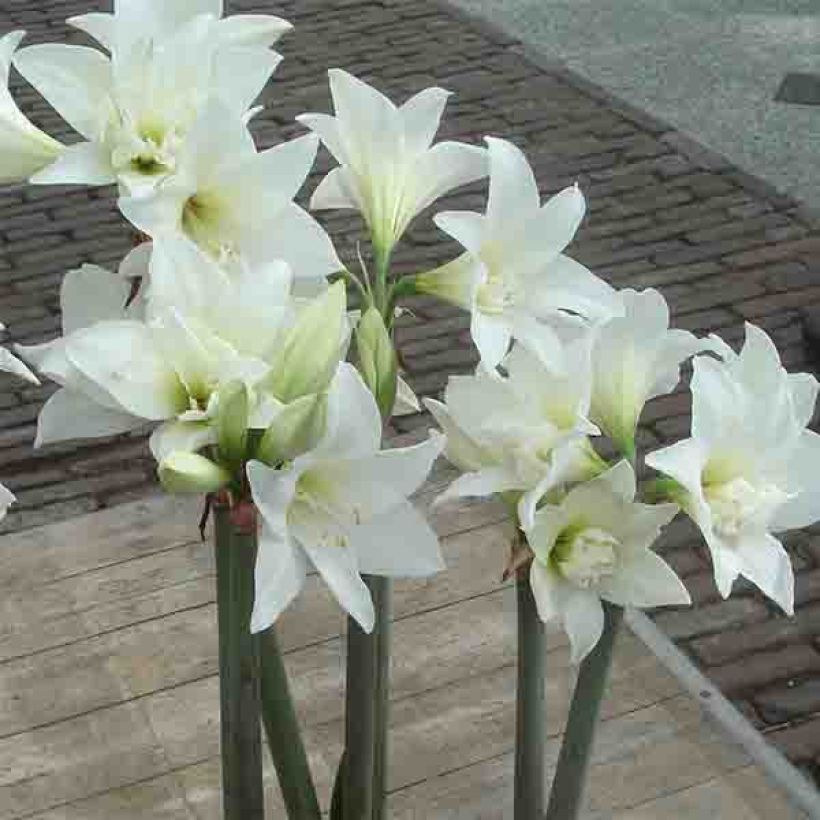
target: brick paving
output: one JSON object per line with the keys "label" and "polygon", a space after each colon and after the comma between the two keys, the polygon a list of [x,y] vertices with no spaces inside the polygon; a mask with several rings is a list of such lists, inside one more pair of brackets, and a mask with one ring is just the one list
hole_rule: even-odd
{"label": "brick paving", "polygon": [[[718,331],[733,344],[741,339],[743,321],[750,318],[772,334],[789,369],[813,369],[801,337],[797,310],[820,301],[820,222],[804,208],[675,131],[530,52],[514,40],[433,0],[281,0],[232,0],[229,11],[271,11],[292,20],[298,27],[281,45],[286,58],[267,94],[270,108],[256,120],[256,133],[264,146],[299,132],[293,117],[306,110],[330,110],[324,69],[343,66],[400,99],[434,83],[454,91],[442,135],[478,143],[485,133],[509,137],[528,152],[544,192],[553,192],[577,180],[589,199],[590,212],[571,252],[616,286],[659,287],[668,298],[676,325],[698,332]],[[797,616],[787,620],[747,584],[725,603],[716,593],[707,559],[690,524],[682,520],[669,534],[663,549],[692,592],[696,607],[657,613],[657,622],[684,648],[768,737],[809,774],[820,775],[820,526],[786,538],[797,574]],[[108,191],[9,188],[0,192],[0,314],[12,341],[37,342],[54,334],[59,327],[58,290],[63,271],[86,260],[113,267],[130,245],[129,231],[117,215]],[[140,433],[86,445],[66,445],[35,452],[31,450],[37,410],[52,388],[27,388],[2,376],[0,386],[0,470],[20,502],[2,526],[6,530],[26,528],[115,504],[153,490],[153,465]],[[421,394],[436,395],[451,372],[470,370],[475,362],[465,314],[420,297],[400,325],[399,340],[411,383]],[[88,0],[5,0],[0,15],[0,31],[26,27],[30,42],[61,39],[83,42],[82,35],[69,34],[61,22],[68,16],[106,5]],[[641,435],[644,447],[654,447],[688,434],[689,400],[683,389],[648,406]],[[453,257],[454,250],[427,220],[420,220],[398,258],[399,266],[419,270]],[[27,113],[56,136],[70,139],[66,126],[16,77],[13,86]],[[333,214],[325,220],[345,260],[355,254],[356,218]],[[443,207],[482,209],[484,193],[480,184],[449,198]],[[406,432],[430,422],[423,414],[395,421],[396,432]],[[331,164],[323,154],[308,191]]]}

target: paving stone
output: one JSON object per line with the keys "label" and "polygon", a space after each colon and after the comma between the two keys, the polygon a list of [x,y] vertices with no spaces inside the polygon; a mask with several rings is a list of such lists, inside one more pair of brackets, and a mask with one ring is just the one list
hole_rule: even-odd
{"label": "paving stone", "polygon": [[762,718],[769,724],[780,724],[820,712],[820,679],[810,679],[802,681],[765,689],[754,694],[752,700]]}
{"label": "paving stone", "polygon": [[809,762],[820,753],[820,717],[815,717],[805,722],[786,728],[768,732],[766,734],[767,739],[780,749],[788,758],[796,762]]}
{"label": "paving stone", "polygon": [[770,616],[766,606],[759,601],[751,598],[734,597],[715,603],[690,608],[661,611],[654,619],[672,639],[683,640],[716,632],[740,625],[745,625],[765,620]]}
{"label": "paving stone", "polygon": [[724,692],[731,694],[749,692],[776,681],[783,681],[803,675],[817,675],[820,671],[820,654],[809,645],[803,644],[794,644],[775,650],[757,653],[742,658],[734,662],[709,668],[709,675]]}

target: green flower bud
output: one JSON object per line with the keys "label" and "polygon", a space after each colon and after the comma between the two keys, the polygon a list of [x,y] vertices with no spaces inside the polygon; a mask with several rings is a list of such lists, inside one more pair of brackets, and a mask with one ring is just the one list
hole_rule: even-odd
{"label": "green flower bud", "polygon": [[271,466],[291,460],[315,447],[325,432],[327,416],[327,394],[312,394],[301,397],[288,405],[279,413],[265,432],[256,452],[256,458]]}
{"label": "green flower bud", "polygon": [[346,320],[346,292],[344,283],[340,281],[334,284],[302,310],[295,325],[288,332],[272,363],[272,373],[265,384],[277,399],[288,404],[299,397],[324,391],[332,380],[343,354],[343,336]]}
{"label": "green flower bud", "polygon": [[365,382],[373,394],[383,418],[389,418],[395,405],[398,374],[397,358],[392,341],[379,311],[372,307],[365,312],[356,329],[357,363],[360,372]]}
{"label": "green flower bud", "polygon": [[233,466],[239,466],[245,457],[247,444],[248,428],[248,406],[249,402],[247,389],[244,382],[237,380],[228,383],[219,388],[216,423],[218,449],[220,457],[224,462]]}
{"label": "green flower bud", "polygon": [[160,482],[167,491],[173,493],[196,494],[215,492],[228,484],[230,480],[229,472],[204,456],[186,451],[177,451],[171,453],[160,463],[158,471]]}

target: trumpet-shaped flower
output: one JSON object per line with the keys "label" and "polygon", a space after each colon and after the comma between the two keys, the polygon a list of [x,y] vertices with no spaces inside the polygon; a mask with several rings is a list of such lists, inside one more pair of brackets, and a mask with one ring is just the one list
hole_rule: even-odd
{"label": "trumpet-shaped flower", "polygon": [[431,147],[449,92],[438,88],[425,89],[398,108],[383,94],[339,68],[328,71],[336,116],[315,113],[300,115],[297,119],[317,134],[340,166],[330,172],[314,193],[310,206],[314,209],[341,208],[359,210],[368,225],[374,245],[384,258],[403,234],[414,217],[448,191],[487,176],[486,154],[482,148],[446,140]]}
{"label": "trumpet-shaped flower", "polygon": [[24,31],[13,31],[0,38],[0,183],[21,182],[50,164],[57,158],[63,149],[62,145],[32,124],[19,109],[11,95],[8,85],[10,69],[14,53],[24,35]]}
{"label": "trumpet-shaped flower", "polygon": [[424,481],[443,444],[442,437],[435,434],[417,446],[380,451],[382,420],[372,395],[353,366],[341,364],[328,394],[326,434],[314,450],[275,470],[256,460],[246,467],[254,500],[262,515],[262,527],[255,575],[256,591],[251,627],[254,633],[269,627],[302,589],[309,566],[313,564],[345,610],[369,633],[374,626],[374,610],[369,591],[361,579],[361,573],[392,576],[426,576],[444,568],[436,536],[422,515],[406,500]]}
{"label": "trumpet-shaped flower", "polygon": [[68,183],[98,185],[118,182],[123,190],[146,195],[176,172],[179,153],[200,111],[212,98],[220,99],[236,120],[244,117],[281,58],[265,47],[225,45],[215,33],[214,18],[201,14],[163,35],[139,38],[112,52],[110,57],[95,48],[58,44],[33,45],[17,52],[14,65],[84,140],[62,150],[57,160],[31,178],[34,183]]}
{"label": "trumpet-shaped flower", "polygon": [[714,348],[710,340],[699,340],[690,332],[669,328],[669,310],[663,296],[653,288],[638,292],[625,288],[619,294],[623,304],[623,313],[597,325],[592,331],[593,384],[590,415],[593,422],[616,443],[624,454],[632,454],[637,425],[644,406],[649,399],[673,391],[680,378],[680,366],[689,356]]}
{"label": "trumpet-shaped flower", "polygon": [[561,620],[569,637],[573,662],[580,662],[596,645],[601,635],[604,621],[602,600],[623,606],[652,607],[690,603],[690,597],[684,585],[671,569],[651,548],[662,527],[673,519],[679,509],[674,504],[646,505],[634,502],[636,486],[634,471],[628,462],[622,461],[592,480],[574,487],[558,506],[546,505],[537,512],[532,526],[526,529],[527,540],[534,554],[530,572],[531,584],[539,615],[543,621]]}
{"label": "trumpet-shaped flower", "polygon": [[152,237],[182,233],[214,258],[227,265],[240,258],[253,268],[276,258],[285,261],[298,279],[311,279],[316,283],[322,283],[325,276],[342,268],[327,234],[313,218],[292,201],[310,171],[318,146],[318,141],[312,134],[257,153],[248,128],[218,101],[212,101],[201,113],[178,156],[175,176],[160,187],[152,197],[131,195],[120,199],[120,210],[135,226]]}
{"label": "trumpet-shaped flower", "polygon": [[464,472],[438,500],[443,501],[462,496],[483,496],[511,491],[522,493],[518,506],[521,523],[531,522],[537,502],[553,487],[560,483],[586,478],[600,470],[601,463],[585,436],[598,434],[598,429],[586,417],[589,406],[589,350],[587,340],[582,339],[566,346],[565,355],[568,365],[568,375],[557,375],[546,367],[537,356],[522,346],[515,346],[505,361],[506,379],[480,368],[474,376],[451,376],[446,389],[444,404],[429,399],[424,402],[447,436],[446,457]]}
{"label": "trumpet-shaped flower", "polygon": [[695,361],[692,383],[692,437],[646,456],[646,464],[674,479],[680,487],[675,497],[702,532],[712,556],[717,588],[727,598],[738,575],[744,576],[789,614],[793,614],[794,580],[789,555],[772,533],[808,525],[820,518],[820,483],[816,468],[820,447],[820,435],[805,428],[813,415],[819,383],[809,374],[788,374],[782,366],[776,348],[766,333],[747,323],[745,344],[739,356],[723,345],[727,362],[702,357]]}
{"label": "trumpet-shaped flower", "polygon": [[513,338],[540,351],[546,360],[556,365],[558,341],[554,332],[543,321],[567,310],[593,321],[623,312],[614,290],[579,263],[562,253],[577,231],[585,212],[585,199],[577,186],[566,188],[541,206],[535,177],[523,153],[509,141],[488,137],[490,168],[489,198],[485,215],[468,212],[442,212],[435,217],[436,225],[463,245],[467,251],[452,262],[416,277],[417,290],[437,296],[472,312],[471,333],[485,366],[493,368],[503,359]]}

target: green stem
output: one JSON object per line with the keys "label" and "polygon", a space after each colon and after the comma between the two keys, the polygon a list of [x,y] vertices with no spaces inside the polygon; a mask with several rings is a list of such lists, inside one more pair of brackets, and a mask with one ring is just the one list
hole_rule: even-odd
{"label": "green stem", "polygon": [[546,801],[545,788],[546,695],[545,681],[547,649],[545,628],[538,614],[529,579],[529,571],[519,571],[517,578],[518,650],[517,670],[514,820],[542,820]]}
{"label": "green stem", "polygon": [[599,642],[582,663],[572,700],[565,734],[554,778],[546,820],[576,820],[580,815],[588,765],[616,637],[623,615],[623,608],[603,601],[604,611],[604,630]]}
{"label": "green stem", "polygon": [[214,509],[220,682],[222,778],[224,820],[264,820],[264,804],[260,721],[259,642],[249,631],[254,587],[253,576],[257,546],[256,533],[243,531],[232,523],[230,507],[218,503]]}
{"label": "green stem", "polygon": [[387,704],[389,680],[389,655],[385,652],[389,638],[389,580],[380,577],[364,575],[363,580],[370,590],[376,612],[376,626],[370,635],[366,634],[352,618],[348,619],[347,671],[346,684],[344,782],[341,790],[344,820],[371,820],[384,814],[375,815],[373,811],[384,812],[383,794],[387,745]]}
{"label": "green stem", "polygon": [[261,646],[261,681],[262,715],[271,754],[288,815],[291,820],[320,820],[321,812],[300,731],[299,724],[290,693],[286,669],[276,635],[274,626],[259,635]]}

